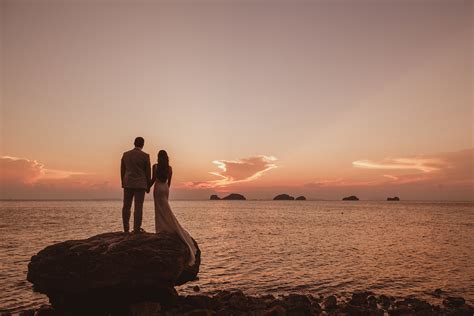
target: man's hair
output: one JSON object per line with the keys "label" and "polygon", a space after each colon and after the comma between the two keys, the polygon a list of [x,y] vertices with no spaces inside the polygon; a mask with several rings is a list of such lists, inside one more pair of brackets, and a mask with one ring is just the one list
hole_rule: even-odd
{"label": "man's hair", "polygon": [[141,148],[143,148],[144,144],[144,138],[142,137],[136,137],[134,143],[135,146]]}

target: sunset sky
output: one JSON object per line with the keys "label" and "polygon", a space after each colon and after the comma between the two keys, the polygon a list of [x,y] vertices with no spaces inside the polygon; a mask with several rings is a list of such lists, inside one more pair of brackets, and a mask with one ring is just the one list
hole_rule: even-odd
{"label": "sunset sky", "polygon": [[252,199],[268,199],[280,193],[305,196],[311,199],[337,199],[354,194],[363,199],[381,199],[396,195],[407,200],[474,200],[474,98],[473,94],[474,2],[468,0],[420,1],[198,1],[25,1],[0,0],[1,45],[0,198],[43,199],[90,198],[121,198],[119,166],[122,153],[132,148],[135,136],[145,137],[145,149],[155,163],[158,150],[167,149],[174,172],[171,197],[175,199],[208,199],[210,194],[242,193]]}

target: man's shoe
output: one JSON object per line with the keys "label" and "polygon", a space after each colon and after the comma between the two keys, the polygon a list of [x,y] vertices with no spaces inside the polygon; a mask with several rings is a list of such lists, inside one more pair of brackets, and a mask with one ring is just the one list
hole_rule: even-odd
{"label": "man's shoe", "polygon": [[137,231],[138,230],[133,230],[132,234],[133,233],[135,234],[140,233],[145,233],[146,231],[142,228],[141,228]]}

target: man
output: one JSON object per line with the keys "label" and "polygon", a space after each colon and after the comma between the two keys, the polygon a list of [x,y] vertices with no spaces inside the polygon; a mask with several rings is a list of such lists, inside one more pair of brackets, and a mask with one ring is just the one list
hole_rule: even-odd
{"label": "man", "polygon": [[134,228],[133,232],[138,233],[142,231],[141,227],[145,192],[149,193],[149,187],[151,180],[151,170],[149,154],[142,151],[144,144],[144,139],[141,137],[137,137],[134,142],[135,148],[124,153],[121,160],[121,177],[122,187],[124,191],[122,215],[123,221],[123,227],[125,232],[129,232],[129,223],[131,212],[132,201],[134,200]]}

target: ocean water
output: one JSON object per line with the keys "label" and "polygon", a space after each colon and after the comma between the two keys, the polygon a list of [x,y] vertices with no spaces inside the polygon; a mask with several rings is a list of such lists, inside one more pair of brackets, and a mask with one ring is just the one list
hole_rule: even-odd
{"label": "ocean water", "polygon": [[[197,241],[202,251],[201,280],[178,287],[180,293],[191,293],[193,285],[199,285],[203,293],[211,293],[223,289],[240,289],[249,294],[281,294],[292,293],[337,294],[343,297],[356,290],[370,290],[380,294],[399,296],[413,296],[433,301],[430,292],[439,287],[453,295],[460,295],[474,304],[474,203],[422,202],[386,202],[298,201],[172,201],[171,205],[178,219]],[[38,306],[48,301],[44,295],[32,292],[31,286],[26,280],[27,265],[31,256],[49,244],[70,239],[86,238],[99,233],[121,230],[121,201],[2,201],[0,207],[0,311],[17,311]],[[153,231],[153,204],[147,200],[144,210],[144,230]]]}

